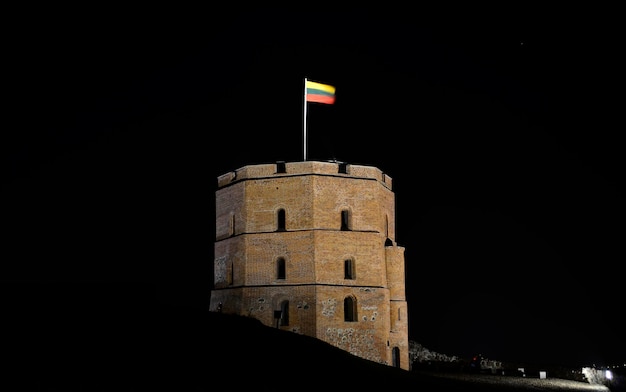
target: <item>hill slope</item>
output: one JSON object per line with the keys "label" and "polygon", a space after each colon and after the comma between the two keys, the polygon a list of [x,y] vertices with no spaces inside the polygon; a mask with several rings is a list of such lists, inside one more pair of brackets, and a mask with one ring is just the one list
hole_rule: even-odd
{"label": "hill slope", "polygon": [[537,390],[536,386],[525,386],[494,383],[494,377],[485,382],[406,371],[362,359],[317,339],[265,326],[251,318],[215,313],[192,307],[173,306],[154,301],[149,294],[143,296],[121,289],[115,294],[97,287],[78,289],[77,285],[57,284],[39,285],[40,290],[23,283],[21,292],[16,285],[2,297],[14,300],[4,305],[5,333],[11,349],[3,351],[10,364],[7,373],[15,378],[14,384],[28,390],[50,391],[55,390],[99,391],[104,390],[127,391],[206,391],[218,388],[254,388],[258,390],[274,390],[278,388],[316,388],[331,389],[414,388],[419,391],[490,391]]}

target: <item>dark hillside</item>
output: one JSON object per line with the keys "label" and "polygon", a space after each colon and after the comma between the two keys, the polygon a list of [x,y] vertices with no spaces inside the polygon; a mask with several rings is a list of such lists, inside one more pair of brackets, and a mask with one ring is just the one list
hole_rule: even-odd
{"label": "dark hillside", "polygon": [[4,317],[8,321],[11,349],[8,355],[13,366],[9,374],[17,375],[19,382],[36,390],[105,390],[126,391],[149,390],[211,390],[217,387],[243,388],[252,386],[257,390],[272,390],[286,384],[300,383],[304,386],[368,387],[371,383],[391,378],[408,379],[407,372],[361,359],[316,339],[264,326],[255,319],[209,312],[201,309],[166,305],[154,300],[149,293],[138,293],[139,288],[129,289],[129,284],[120,284],[115,294],[98,283],[83,284],[53,283],[39,284],[24,282],[20,290],[14,282],[12,290],[6,290],[3,297],[14,301],[6,305]]}
{"label": "dark hillside", "polygon": [[196,308],[167,305],[156,300],[149,290],[139,286],[119,285],[51,283],[42,284],[14,282],[3,286],[4,308],[5,331],[11,350],[3,350],[11,366],[7,371],[24,390],[51,391],[156,391],[206,391],[226,388],[264,390],[303,388],[370,390],[374,386],[411,388],[417,391],[471,391],[526,390],[516,386],[477,382],[406,371],[362,359],[316,339],[264,326],[255,319],[210,312]]}

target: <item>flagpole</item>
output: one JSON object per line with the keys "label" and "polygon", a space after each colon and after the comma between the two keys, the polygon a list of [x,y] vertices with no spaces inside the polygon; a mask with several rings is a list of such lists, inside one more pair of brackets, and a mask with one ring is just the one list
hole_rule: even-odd
{"label": "flagpole", "polygon": [[303,105],[304,109],[303,114],[303,151],[304,161],[308,160],[307,159],[307,85],[307,78],[304,78],[304,100]]}

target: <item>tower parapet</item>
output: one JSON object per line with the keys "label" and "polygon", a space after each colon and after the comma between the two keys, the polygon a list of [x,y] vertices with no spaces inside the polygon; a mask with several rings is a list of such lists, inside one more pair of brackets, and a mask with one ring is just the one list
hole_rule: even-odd
{"label": "tower parapet", "polygon": [[368,166],[348,164],[341,162],[302,161],[304,162],[281,162],[269,164],[248,165],[222,175],[218,176],[218,189],[233,182],[247,179],[278,176],[285,175],[301,175],[305,174],[310,175],[314,174],[325,175],[338,175],[340,174],[373,179],[379,181],[391,190],[392,188],[392,178],[387,175],[377,168]]}

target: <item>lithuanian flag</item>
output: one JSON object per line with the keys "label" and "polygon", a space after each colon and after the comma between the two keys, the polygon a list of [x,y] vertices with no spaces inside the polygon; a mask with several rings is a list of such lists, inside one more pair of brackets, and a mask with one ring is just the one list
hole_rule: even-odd
{"label": "lithuanian flag", "polygon": [[330,85],[318,83],[312,81],[306,80],[306,102],[314,102],[328,104],[333,104],[335,101],[335,87]]}

